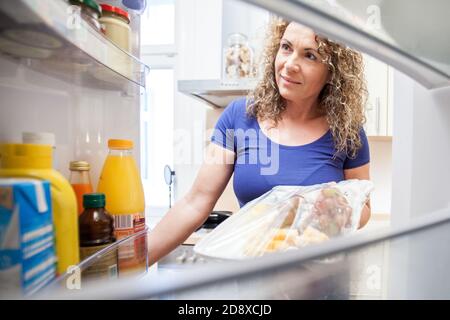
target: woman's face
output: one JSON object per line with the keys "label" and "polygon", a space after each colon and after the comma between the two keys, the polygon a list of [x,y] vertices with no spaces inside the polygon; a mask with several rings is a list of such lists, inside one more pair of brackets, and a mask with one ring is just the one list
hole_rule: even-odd
{"label": "woman's face", "polygon": [[298,102],[313,97],[317,97],[328,80],[330,73],[326,64],[322,63],[323,57],[317,52],[318,44],[315,39],[316,35],[311,29],[296,23],[289,23],[280,42],[280,46],[275,59],[275,76],[280,94],[286,101]]}

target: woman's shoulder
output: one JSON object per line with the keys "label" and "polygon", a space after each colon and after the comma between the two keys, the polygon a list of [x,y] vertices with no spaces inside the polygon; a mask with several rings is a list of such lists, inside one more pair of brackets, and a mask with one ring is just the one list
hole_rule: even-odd
{"label": "woman's shoulder", "polygon": [[243,97],[234,100],[226,107],[223,113],[227,115],[227,117],[231,118],[235,121],[233,122],[240,124],[238,127],[251,125],[251,123],[254,119],[253,118],[248,116],[247,113],[247,107],[248,103],[247,98]]}
{"label": "woman's shoulder", "polygon": [[241,97],[234,100],[227,106],[225,110],[227,110],[230,112],[231,112],[236,115],[240,115],[244,113],[245,114],[246,112],[247,100],[245,97]]}

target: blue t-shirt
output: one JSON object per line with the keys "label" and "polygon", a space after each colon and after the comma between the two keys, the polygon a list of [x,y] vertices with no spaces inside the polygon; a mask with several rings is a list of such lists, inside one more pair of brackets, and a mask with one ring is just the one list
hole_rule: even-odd
{"label": "blue t-shirt", "polygon": [[344,170],[358,167],[368,163],[370,159],[369,146],[365,132],[361,128],[360,137],[363,145],[358,151],[356,157],[352,159],[348,158],[343,152],[337,153],[330,129],[314,142],[299,146],[289,146],[278,144],[270,140],[262,131],[256,119],[246,114],[246,99],[242,98],[234,101],[227,106],[221,115],[212,134],[211,141],[236,153],[236,160],[234,166],[234,178],[233,183],[234,191],[241,207],[250,201],[260,196],[278,185],[292,185],[305,186],[334,181],[338,182],[344,180]]}

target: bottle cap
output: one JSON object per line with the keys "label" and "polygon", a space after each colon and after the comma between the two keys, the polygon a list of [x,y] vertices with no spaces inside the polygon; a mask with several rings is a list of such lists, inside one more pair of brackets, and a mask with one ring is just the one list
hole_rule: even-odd
{"label": "bottle cap", "polygon": [[118,7],[113,6],[108,4],[100,4],[103,13],[105,12],[109,12],[114,13],[122,17],[129,23],[130,23],[130,16],[128,12]]}
{"label": "bottle cap", "polygon": [[100,208],[105,207],[106,199],[105,194],[101,193],[91,193],[83,195],[83,207],[86,208]]}
{"label": "bottle cap", "polygon": [[111,139],[109,140],[108,141],[108,147],[111,149],[116,149],[120,150],[131,149],[133,148],[133,141],[129,140],[115,139]]}
{"label": "bottle cap", "polygon": [[90,170],[90,165],[88,162],[84,161],[71,161],[70,164],[69,169],[73,171],[86,171]]}
{"label": "bottle cap", "polygon": [[93,10],[97,12],[98,15],[101,15],[102,11],[102,9],[100,5],[94,0],[70,0],[69,2],[73,5],[85,5]]}
{"label": "bottle cap", "polygon": [[22,142],[26,144],[35,144],[50,145],[51,147],[55,147],[55,136],[53,133],[47,132],[23,132],[22,135]]}

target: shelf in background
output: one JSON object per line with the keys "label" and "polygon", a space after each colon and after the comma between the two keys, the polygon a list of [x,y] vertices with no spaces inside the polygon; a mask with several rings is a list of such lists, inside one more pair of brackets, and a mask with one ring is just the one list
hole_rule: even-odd
{"label": "shelf in background", "polygon": [[90,88],[112,90],[126,90],[131,85],[138,85],[145,88],[145,76],[150,68],[136,58],[121,49],[88,24],[73,13],[73,8],[65,1],[17,0],[13,3],[9,1],[0,1],[0,54],[5,58],[14,60],[36,71],[62,80],[68,83]]}
{"label": "shelf in background", "polygon": [[215,108],[224,108],[232,101],[240,97],[244,97],[256,86],[257,80],[242,80],[233,82],[229,81],[215,80],[178,80],[178,91],[200,100]]}
{"label": "shelf in background", "polygon": [[368,138],[369,141],[386,142],[392,142],[392,136],[377,136],[369,135]]}

